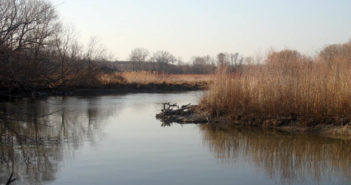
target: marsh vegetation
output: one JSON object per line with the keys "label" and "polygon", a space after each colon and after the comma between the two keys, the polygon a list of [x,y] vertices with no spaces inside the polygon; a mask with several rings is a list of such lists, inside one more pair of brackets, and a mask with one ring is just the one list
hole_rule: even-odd
{"label": "marsh vegetation", "polygon": [[246,65],[238,72],[228,72],[225,66],[217,73],[217,79],[208,92],[202,100],[200,105],[214,117],[221,117],[226,119],[240,122],[244,124],[264,126],[278,126],[292,124],[303,126],[315,126],[320,124],[335,125],[348,127],[351,119],[351,42],[332,45],[325,47],[317,56],[312,57],[303,55],[298,52],[293,50],[273,51],[269,54],[262,64]]}

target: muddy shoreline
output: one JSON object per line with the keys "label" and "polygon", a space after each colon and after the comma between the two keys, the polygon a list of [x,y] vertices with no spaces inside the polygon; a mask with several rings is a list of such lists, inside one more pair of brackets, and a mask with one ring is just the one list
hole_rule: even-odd
{"label": "muddy shoreline", "polygon": [[266,129],[277,130],[290,133],[307,133],[316,134],[336,138],[344,138],[351,139],[351,119],[341,118],[329,118],[319,119],[296,117],[264,118],[259,118],[252,115],[244,116],[239,116],[232,118],[224,116],[222,117],[212,117],[204,110],[195,105],[187,105],[179,106],[175,104],[165,103],[164,102],[162,111],[156,115],[156,118],[163,122],[163,124],[170,124],[174,123],[183,124],[206,124],[215,126],[224,129],[233,126],[237,126],[252,127]]}

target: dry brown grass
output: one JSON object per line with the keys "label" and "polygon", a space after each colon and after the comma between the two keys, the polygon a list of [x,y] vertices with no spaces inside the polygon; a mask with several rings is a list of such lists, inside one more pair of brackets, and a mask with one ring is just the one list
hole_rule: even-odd
{"label": "dry brown grass", "polygon": [[214,75],[210,75],[206,74],[207,75],[199,74],[157,74],[159,73],[140,71],[142,72],[126,72],[122,73],[104,74],[99,77],[100,81],[104,84],[131,84],[129,83],[145,85],[150,84],[160,84],[164,83],[169,84],[191,84],[204,83],[208,83],[214,80]]}
{"label": "dry brown grass", "polygon": [[247,115],[259,117],[281,117],[288,116],[312,118],[341,117],[351,117],[351,42],[341,45],[335,45],[329,46],[320,52],[320,55],[314,58],[304,56],[295,51],[287,50],[279,52],[271,52],[263,65],[255,65],[247,68],[239,75],[218,74],[217,79],[206,96],[202,100],[201,105],[207,109],[214,116],[227,116],[234,118],[240,115]]}

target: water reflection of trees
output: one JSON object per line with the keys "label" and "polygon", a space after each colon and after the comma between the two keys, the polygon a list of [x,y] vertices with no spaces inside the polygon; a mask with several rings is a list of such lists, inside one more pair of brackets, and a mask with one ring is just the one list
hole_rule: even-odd
{"label": "water reflection of trees", "polygon": [[105,107],[99,106],[99,99],[78,100],[74,98],[63,98],[50,101],[30,101],[30,100],[13,103],[6,103],[0,104],[0,182],[5,182],[11,173],[14,172],[16,176],[22,184],[37,184],[54,180],[56,172],[59,168],[59,163],[63,160],[64,154],[70,155],[86,141],[90,143],[94,143],[96,139],[100,137],[102,133],[101,128],[101,120],[105,119],[116,112],[116,109],[111,109],[111,107]]}
{"label": "water reflection of trees", "polygon": [[215,153],[219,159],[225,162],[230,162],[240,158],[252,163],[260,169],[262,169],[272,178],[280,178],[282,182],[289,183],[310,177],[314,180],[319,182],[323,178],[329,177],[333,175],[340,175],[349,180],[351,175],[351,145],[350,141],[337,139],[333,139],[314,136],[298,135],[289,135],[278,132],[268,131],[264,131],[257,129],[249,128],[221,128],[202,124],[201,129],[203,132],[204,140],[209,146],[211,151]]}

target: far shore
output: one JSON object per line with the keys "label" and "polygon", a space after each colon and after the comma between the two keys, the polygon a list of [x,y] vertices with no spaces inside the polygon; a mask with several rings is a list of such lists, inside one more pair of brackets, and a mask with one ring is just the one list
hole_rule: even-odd
{"label": "far shore", "polygon": [[[90,96],[107,95],[125,93],[158,93],[177,92],[192,91],[205,90],[208,88],[208,84],[204,83],[185,84],[169,84],[166,83],[162,84],[126,84],[113,87],[88,88],[79,88],[70,90],[70,94],[67,95],[78,96]],[[56,92],[60,93],[60,89]]]}
{"label": "far shore", "polygon": [[84,87],[64,88],[45,89],[45,88],[34,91],[22,91],[14,90],[9,94],[8,90],[0,90],[0,100],[4,101],[23,98],[38,98],[50,96],[91,96],[108,95],[130,93],[156,93],[179,92],[205,90],[209,87],[209,82],[196,82],[194,83],[156,83],[140,84],[136,83],[118,84],[111,86]]}

